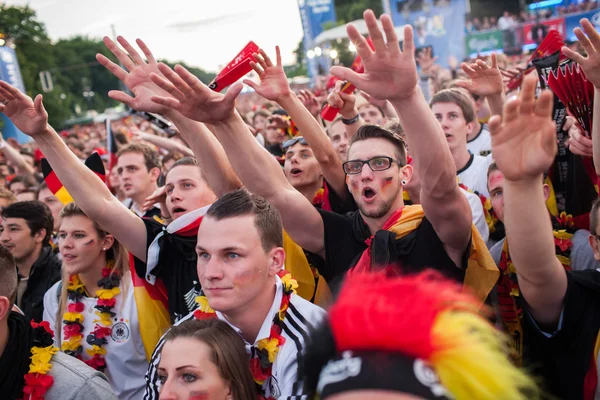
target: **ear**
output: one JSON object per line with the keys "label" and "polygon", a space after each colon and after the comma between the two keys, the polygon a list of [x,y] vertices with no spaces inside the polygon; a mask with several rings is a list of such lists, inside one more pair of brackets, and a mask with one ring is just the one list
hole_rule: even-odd
{"label": "ear", "polygon": [[547,201],[550,195],[550,188],[548,184],[544,184],[543,187],[544,199]]}
{"label": "ear", "polygon": [[45,228],[42,228],[34,234],[34,239],[36,243],[41,243],[43,242],[45,237],[46,237],[47,232]]}
{"label": "ear", "polygon": [[594,258],[596,261],[600,261],[600,250],[598,246],[598,240],[591,233],[588,237],[588,241],[592,249],[594,254]]}
{"label": "ear", "polygon": [[103,240],[102,243],[102,248],[106,250],[110,249],[113,245],[115,241],[114,237],[111,235],[106,235]]}
{"label": "ear", "polygon": [[7,315],[12,311],[12,307],[10,305],[10,301],[7,297],[3,296],[0,296],[0,321],[5,320]]}
{"label": "ear", "polygon": [[467,135],[468,135],[472,134],[475,124],[474,122],[470,122],[468,123],[467,124]]}
{"label": "ear", "polygon": [[411,181],[410,180],[413,174],[413,167],[408,164],[401,168],[399,172],[401,182],[404,179],[407,183]]}
{"label": "ear", "polygon": [[151,178],[153,182],[157,181],[161,173],[160,169],[158,168],[152,168],[149,172]]}
{"label": "ear", "polygon": [[269,271],[269,276],[273,276],[280,272],[284,268],[285,260],[285,250],[281,247],[275,247],[268,253]]}

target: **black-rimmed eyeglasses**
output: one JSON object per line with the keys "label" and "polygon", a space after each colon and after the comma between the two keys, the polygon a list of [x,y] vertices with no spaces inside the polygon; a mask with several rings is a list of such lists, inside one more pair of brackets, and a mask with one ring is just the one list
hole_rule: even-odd
{"label": "black-rimmed eyeglasses", "polygon": [[368,160],[351,160],[343,163],[343,169],[346,174],[353,175],[361,173],[365,164],[367,164],[372,171],[383,171],[389,169],[394,162],[400,167],[404,166],[399,162],[390,157],[386,156],[378,156],[380,157],[375,157]]}

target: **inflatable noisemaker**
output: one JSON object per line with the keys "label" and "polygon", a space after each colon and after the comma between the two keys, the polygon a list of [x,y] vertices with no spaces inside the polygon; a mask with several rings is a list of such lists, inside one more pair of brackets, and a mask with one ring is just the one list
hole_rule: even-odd
{"label": "inflatable noisemaker", "polygon": [[[526,69],[510,80],[507,85],[509,90],[514,90],[520,87],[522,81],[525,76],[536,69],[532,62],[536,59],[546,57],[560,51],[565,44],[559,32],[555,30],[551,30],[537,48],[528,61]],[[560,53],[560,59],[566,58]]]}
{"label": "inflatable noisemaker", "polygon": [[569,112],[577,121],[587,137],[591,139],[592,125],[592,119],[594,95],[594,86],[586,77],[583,71],[577,63],[570,63],[553,71],[548,77],[547,84],[553,92],[567,108]]}
{"label": "inflatable noisemaker", "polygon": [[[322,118],[327,121],[333,121],[341,108],[333,107],[328,104],[323,109],[321,113]],[[361,58],[358,54],[351,67],[353,71],[360,74],[364,73],[364,66],[362,62]],[[348,94],[354,92],[355,87],[351,82],[345,81],[342,86],[340,92]],[[366,41],[373,51],[374,49],[374,45],[369,37]]]}
{"label": "inflatable noisemaker", "polygon": [[208,86],[212,90],[219,92],[234,83],[252,70],[250,62],[254,61],[253,54],[259,52],[259,47],[254,42],[250,41],[243,49],[217,76]]}
{"label": "inflatable noisemaker", "polygon": [[[44,179],[49,189],[64,205],[73,202],[73,199],[66,189],[60,181],[47,160],[44,157],[41,161],[41,165]],[[84,164],[100,178],[105,183],[105,172],[104,165],[100,156],[98,153],[95,152],[87,158]]]}

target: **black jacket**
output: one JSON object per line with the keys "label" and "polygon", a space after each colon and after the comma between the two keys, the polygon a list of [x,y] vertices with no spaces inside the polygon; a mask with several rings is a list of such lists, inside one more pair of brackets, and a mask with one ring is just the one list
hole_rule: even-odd
{"label": "black jacket", "polygon": [[51,246],[45,246],[42,249],[39,257],[33,265],[30,274],[26,289],[20,302],[22,306],[22,310],[29,322],[32,318],[35,322],[40,322],[43,318],[43,310],[44,308],[43,301],[46,291],[61,279],[61,262],[55,255]]}

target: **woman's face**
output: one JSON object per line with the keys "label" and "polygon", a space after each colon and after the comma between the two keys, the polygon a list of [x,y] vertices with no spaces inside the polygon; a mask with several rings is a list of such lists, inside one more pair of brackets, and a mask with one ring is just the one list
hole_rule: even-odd
{"label": "woman's face", "polygon": [[158,371],[160,390],[160,400],[233,400],[228,382],[224,380],[221,376],[217,367],[212,361],[210,356],[211,350],[204,342],[193,338],[179,338],[166,342],[162,350]]}
{"label": "woman's face", "polygon": [[111,247],[113,243],[112,236],[108,235],[102,238],[99,235],[92,220],[85,216],[76,215],[63,218],[58,233],[59,243],[58,243],[63,262],[63,267],[69,275],[88,272],[92,268],[97,265],[100,258],[106,259],[105,250]]}

